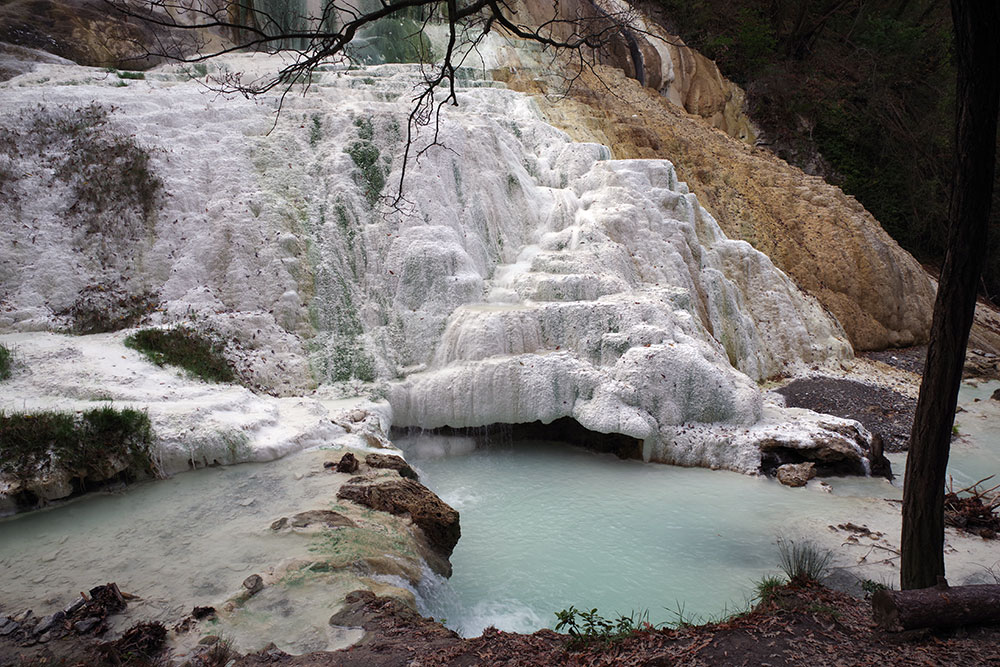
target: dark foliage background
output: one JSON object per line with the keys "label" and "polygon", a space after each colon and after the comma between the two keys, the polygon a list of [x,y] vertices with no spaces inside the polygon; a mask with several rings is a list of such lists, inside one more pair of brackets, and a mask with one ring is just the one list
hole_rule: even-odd
{"label": "dark foliage background", "polygon": [[[951,19],[948,4],[930,0],[892,0],[881,2],[850,0],[646,0],[661,21],[691,45],[715,60],[724,74],[746,88],[750,117],[763,129],[762,143],[791,163],[841,186],[865,205],[900,244],[925,263],[938,266],[943,258],[954,149],[955,79]],[[995,304],[1000,301],[1000,188],[995,186],[990,229],[990,250],[982,290]]]}

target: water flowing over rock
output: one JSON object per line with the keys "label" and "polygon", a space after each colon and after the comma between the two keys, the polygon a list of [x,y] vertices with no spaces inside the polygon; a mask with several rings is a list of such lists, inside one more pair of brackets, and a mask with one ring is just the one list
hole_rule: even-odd
{"label": "water flowing over rock", "polygon": [[[401,65],[319,71],[308,94],[288,97],[276,124],[268,103],[205,98],[186,70],[164,66],[123,87],[110,85],[95,69],[45,64],[5,84],[4,126],[31,132],[39,103],[73,109],[100,98],[111,110],[104,132],[134,136],[164,190],[144,219],[149,231],[139,244],[104,230],[99,247],[66,232],[75,219],[59,216],[75,184],[50,168],[53,153],[42,150],[17,156],[19,178],[8,184],[20,205],[0,213],[2,240],[15,249],[0,266],[0,329],[25,331],[66,326],[65,315],[95,283],[131,294],[150,294],[158,309],[138,314],[153,323],[190,322],[228,342],[226,354],[254,388],[292,396],[320,383],[368,387],[389,400],[395,425],[430,427],[574,419],[589,430],[637,437],[648,460],[756,471],[761,463],[757,444],[775,436],[774,428],[803,443],[828,437],[828,427],[766,404],[754,381],[848,358],[853,354],[841,326],[758,251],[743,241],[730,240],[666,160],[612,160],[608,147],[576,142],[541,119],[535,100],[469,74],[460,93],[461,106],[443,116],[438,141],[408,173],[400,206],[385,206],[398,184],[405,123],[418,69]],[[274,59],[234,55],[225,66],[253,73],[274,69]],[[53,150],[71,150],[70,140],[54,133]]]}
{"label": "water flowing over rock", "polygon": [[[599,70],[600,80],[589,74],[580,77],[567,97],[554,102],[539,100],[547,118],[579,141],[597,141],[612,147],[614,158],[669,157],[684,179],[716,217],[728,236],[745,240],[764,253],[839,320],[857,350],[910,345],[927,340],[934,297],[934,283],[913,257],[901,249],[857,201],[817,177],[809,176],[765,151],[727,137],[686,114],[659,95],[625,78],[620,72],[607,68]],[[506,74],[505,78],[516,89],[546,93],[547,87],[528,76]]]}

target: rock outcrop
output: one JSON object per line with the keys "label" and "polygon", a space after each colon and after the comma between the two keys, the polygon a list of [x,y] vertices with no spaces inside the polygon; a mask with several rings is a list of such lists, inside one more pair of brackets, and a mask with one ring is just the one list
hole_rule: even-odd
{"label": "rock outcrop", "polygon": [[445,561],[451,554],[461,535],[458,512],[445,503],[425,486],[411,479],[389,480],[372,483],[348,482],[337,491],[338,498],[358,503],[372,509],[396,515],[408,515],[416,526],[422,530],[431,548]]}
{"label": "rock outcrop", "polygon": [[567,38],[574,28],[572,22],[580,17],[589,19],[610,14],[628,16],[633,29],[620,32],[609,38],[598,56],[602,63],[620,69],[629,77],[663,96],[689,113],[700,116],[713,126],[742,141],[752,144],[759,133],[745,112],[745,92],[723,76],[713,61],[686,45],[680,37],[670,34],[638,8],[621,0],[614,0],[599,4],[593,0],[571,0],[554,3],[547,0],[520,0],[524,10],[519,8],[518,16],[526,15],[534,25],[544,25],[558,37]]}
{"label": "rock outcrop", "polygon": [[[857,351],[915,344],[926,340],[934,298],[934,285],[920,265],[881,229],[877,221],[854,199],[816,177],[808,176],[762,149],[756,149],[718,131],[616,70],[600,67],[599,78],[587,72],[576,81],[568,96],[556,101],[536,97],[548,120],[578,141],[596,141],[611,147],[614,158],[649,158],[669,156],[679,173],[730,237],[744,239],[766,255],[839,320]],[[537,93],[545,92],[545,85],[527,77],[500,71],[496,74],[517,90]]]}
{"label": "rock outcrop", "polygon": [[[126,20],[110,3],[99,0],[13,0],[0,6],[0,41],[32,49],[40,49],[83,65],[117,67],[130,70],[145,69],[164,59],[150,54],[171,45],[172,52],[180,54],[195,48],[199,37],[203,40],[209,33],[186,34],[181,31],[169,31],[151,24]],[[138,6],[134,11],[143,11]]]}
{"label": "rock outcrop", "polygon": [[365,456],[365,464],[372,468],[395,470],[403,477],[416,480],[418,476],[411,466],[400,456],[384,454],[372,453]]}
{"label": "rock outcrop", "polygon": [[[866,474],[867,454],[870,448],[871,436],[857,422],[839,420],[835,422],[822,420],[819,424],[826,432],[810,439],[798,439],[792,440],[780,436],[763,441],[759,444],[762,457],[762,471],[770,474],[789,464],[807,463],[815,468],[815,474]],[[790,475],[792,469],[786,468],[786,475]]]}

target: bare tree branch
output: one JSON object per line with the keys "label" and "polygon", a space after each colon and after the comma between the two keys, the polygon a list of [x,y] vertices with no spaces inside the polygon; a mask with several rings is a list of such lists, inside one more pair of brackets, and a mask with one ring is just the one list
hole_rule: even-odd
{"label": "bare tree branch", "polygon": [[[645,31],[632,7],[609,0],[592,0],[591,11],[564,16],[557,0],[553,0],[552,15],[535,26],[521,20],[509,0],[323,0],[317,15],[276,16],[262,8],[261,0],[105,0],[126,19],[159,27],[155,46],[144,45],[145,54],[187,63],[199,63],[234,52],[284,53],[290,60],[273,75],[247,82],[239,72],[220,73],[209,86],[221,93],[236,93],[249,97],[280,89],[279,114],[286,95],[300,84],[304,93],[309,88],[313,72],[324,63],[351,63],[357,59],[362,35],[380,21],[391,18],[412,20],[418,28],[407,41],[421,45],[423,31],[435,21],[447,25],[447,41],[443,54],[433,61],[420,45],[415,48],[415,60],[421,64],[422,81],[417,85],[409,117],[399,183],[392,205],[396,208],[403,199],[403,185],[410,159],[417,160],[433,147],[439,147],[442,112],[446,106],[458,106],[457,72],[491,32],[534,43],[553,52],[553,62],[563,52],[572,56],[567,85],[598,63],[603,49],[615,40],[633,40],[636,33],[662,39]],[[420,128],[432,127],[431,140],[417,151],[414,146]]]}

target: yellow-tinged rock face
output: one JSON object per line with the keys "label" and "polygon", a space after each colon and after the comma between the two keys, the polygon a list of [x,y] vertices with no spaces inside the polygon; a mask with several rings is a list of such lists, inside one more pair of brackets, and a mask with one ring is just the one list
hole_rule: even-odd
{"label": "yellow-tinged rock face", "polygon": [[[756,246],[839,319],[857,351],[922,343],[927,339],[934,298],[934,284],[920,265],[894,242],[862,205],[839,189],[805,173],[765,151],[748,146],[679,109],[656,92],[626,77],[619,69],[599,68],[596,75],[588,72],[576,81],[568,96],[555,100],[539,98],[539,105],[552,123],[579,141],[593,141],[609,145],[615,158],[666,158],[672,161],[680,174],[730,237],[743,239]],[[507,83],[515,89],[537,93],[538,83],[513,76]]]}
{"label": "yellow-tinged rock face", "polygon": [[[744,112],[745,94],[738,86],[723,77],[715,63],[697,51],[687,46],[680,37],[668,33],[655,21],[622,0],[609,0],[600,7],[603,13],[626,19],[635,28],[624,33],[615,31],[602,48],[598,58],[601,63],[621,69],[627,76],[656,91],[688,112],[702,117],[711,125],[742,141],[753,144],[758,132]],[[581,17],[588,22],[596,20],[597,5],[587,0],[521,0],[517,15],[527,17],[529,25],[544,25],[557,38],[569,38],[578,27],[571,23]],[[551,23],[556,17],[562,22]]]}

